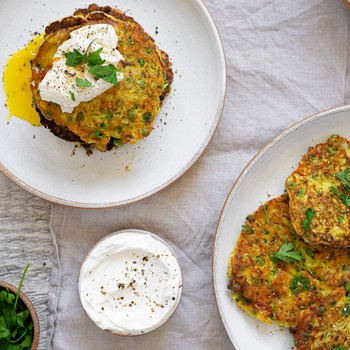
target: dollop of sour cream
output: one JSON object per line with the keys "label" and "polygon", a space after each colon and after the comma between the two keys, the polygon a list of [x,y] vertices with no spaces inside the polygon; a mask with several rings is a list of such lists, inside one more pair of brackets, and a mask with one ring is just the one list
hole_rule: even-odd
{"label": "dollop of sour cream", "polygon": [[88,315],[96,325],[102,329],[121,335],[139,335],[152,331],[165,323],[175,310],[180,300],[182,291],[182,276],[179,264],[174,254],[160,238],[152,234],[142,231],[134,230],[113,234],[100,241],[89,253],[81,268],[79,280],[79,293],[82,305]]}
{"label": "dollop of sour cream", "polygon": [[[76,106],[83,102],[89,101],[101,94],[114,85],[102,79],[97,80],[89,73],[87,62],[75,67],[66,66],[66,58],[64,54],[77,50],[84,55],[89,46],[88,55],[101,48],[103,49],[99,56],[106,62],[102,65],[112,64],[116,67],[119,62],[124,59],[120,52],[117,49],[118,39],[114,27],[108,24],[93,24],[95,25],[84,26],[71,32],[69,39],[59,46],[54,56],[54,62],[52,67],[47,73],[39,85],[39,90],[41,98],[46,101],[50,101],[60,105],[62,112],[71,113]],[[81,78],[90,82],[92,86],[86,87],[78,87],[76,83],[76,78]],[[117,81],[123,80],[123,74],[117,71]]]}

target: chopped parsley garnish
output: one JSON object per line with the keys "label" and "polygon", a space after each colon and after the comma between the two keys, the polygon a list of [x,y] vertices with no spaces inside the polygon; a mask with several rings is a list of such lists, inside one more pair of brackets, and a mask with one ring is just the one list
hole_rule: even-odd
{"label": "chopped parsley garnish", "polygon": [[91,87],[92,83],[89,81],[85,79],[81,78],[76,78],[76,85],[79,87]]}
{"label": "chopped parsley garnish", "polygon": [[98,66],[100,65],[91,66],[89,69],[89,73],[90,73],[97,79],[102,79],[114,85],[116,85],[118,81],[117,80],[117,76],[116,74],[117,70],[115,66],[111,64],[110,64],[106,66]]}
{"label": "chopped parsley garnish", "polygon": [[153,115],[149,112],[147,112],[143,114],[142,117],[145,123],[146,121],[146,123],[150,122],[150,120],[152,116]]}
{"label": "chopped parsley garnish", "polygon": [[315,252],[315,251],[308,247],[307,247],[305,251],[305,252],[309,257],[314,258]]}
{"label": "chopped parsley garnish", "polygon": [[290,263],[298,261],[301,261],[303,258],[300,252],[298,251],[293,251],[294,247],[294,243],[292,242],[288,242],[290,243],[284,243],[281,247],[278,252],[274,253],[271,257],[271,260],[275,262],[284,261],[282,262]]}
{"label": "chopped parsley garnish", "polygon": [[310,280],[302,275],[297,275],[299,276],[294,277],[290,285],[290,288],[293,293],[294,294],[296,295],[303,291],[307,291],[310,290]]}
{"label": "chopped parsley garnish", "polygon": [[342,315],[345,316],[349,316],[350,314],[350,305],[349,303],[345,303],[345,305],[343,309],[342,310]]}
{"label": "chopped parsley garnish", "polygon": [[347,284],[346,282],[345,289],[348,294],[349,292],[350,294],[350,282],[348,282]]}
{"label": "chopped parsley garnish", "polygon": [[344,193],[340,195],[339,198],[346,206],[350,206],[350,198]]}
{"label": "chopped parsley garnish", "polygon": [[347,191],[350,191],[350,167],[342,171],[335,174],[335,177],[339,179],[344,187]]}
{"label": "chopped parsley garnish", "polygon": [[75,98],[75,94],[71,91],[69,91],[70,96],[73,102],[74,100],[74,103],[76,99]]}
{"label": "chopped parsley garnish", "polygon": [[267,224],[271,224],[270,223],[269,215],[267,209],[268,207],[260,201],[261,204],[263,208]]}
{"label": "chopped parsley garnish", "polygon": [[315,215],[316,214],[314,210],[310,208],[308,208],[305,213],[306,219],[302,220],[301,223],[302,227],[307,231],[311,230],[310,229],[310,224]]}
{"label": "chopped parsley garnish", "polygon": [[120,147],[124,145],[121,139],[113,139],[113,142],[115,146]]}
{"label": "chopped parsley garnish", "polygon": [[254,233],[254,229],[248,226],[244,225],[242,225],[242,230],[243,232],[248,234],[252,234]]}
{"label": "chopped parsley garnish", "polygon": [[92,44],[96,39],[92,41],[91,41],[87,48],[85,53],[83,54],[76,49],[73,49],[73,51],[63,54],[66,58],[66,65],[71,67],[75,67],[82,64],[83,63],[87,63],[90,65],[100,65],[104,63],[105,61],[101,59],[100,54],[102,52],[103,48],[101,48],[95,51],[90,54],[88,54],[88,52]]}
{"label": "chopped parsley garnish", "polygon": [[333,346],[331,350],[348,350],[346,347],[340,346]]}
{"label": "chopped parsley garnish", "polygon": [[113,113],[112,115],[111,111],[108,110],[106,115],[106,119],[109,120],[111,120],[113,117]]}
{"label": "chopped parsley garnish", "polygon": [[337,195],[339,194],[339,193],[338,189],[334,186],[331,186],[330,189],[331,192]]}
{"label": "chopped parsley garnish", "polygon": [[138,62],[138,63],[141,67],[144,66],[145,62],[143,59],[139,59]]}
{"label": "chopped parsley garnish", "polygon": [[[84,63],[87,63],[89,67],[89,73],[96,79],[102,79],[114,85],[117,85],[117,74],[116,76],[117,68],[111,64],[107,65],[103,65],[105,62],[100,55],[103,49],[102,47],[88,55],[88,52],[94,40],[89,44],[85,53],[84,54],[75,49],[72,51],[64,54],[66,58],[66,65],[71,67],[75,67]],[[76,81],[77,86],[82,87],[90,87],[92,83],[88,81],[81,78],[77,78]]]}
{"label": "chopped parsley garnish", "polygon": [[100,130],[96,130],[94,134],[95,137],[98,138],[102,138],[103,135],[101,131]]}
{"label": "chopped parsley garnish", "polygon": [[256,261],[259,265],[263,265],[262,266],[266,264],[265,258],[264,260],[261,256],[258,256],[256,260]]}

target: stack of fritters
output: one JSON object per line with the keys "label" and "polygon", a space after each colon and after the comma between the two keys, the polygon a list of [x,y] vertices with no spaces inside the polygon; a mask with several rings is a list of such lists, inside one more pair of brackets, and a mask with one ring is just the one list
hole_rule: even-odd
{"label": "stack of fritters", "polygon": [[229,287],[233,292],[233,297],[241,308],[249,314],[266,323],[275,322],[290,329],[295,338],[296,350],[332,349],[343,350],[350,349],[350,301],[348,295],[350,291],[350,234],[348,224],[350,198],[350,152],[347,139],[337,136],[333,136],[325,143],[309,149],[307,154],[303,157],[298,167],[286,180],[287,194],[271,200],[257,209],[254,213],[248,216],[230,260],[229,275]]}
{"label": "stack of fritters", "polygon": [[[85,9],[79,9],[71,16],[50,24],[45,30],[45,39],[32,63],[32,79],[31,86],[33,98],[41,118],[41,123],[48,128],[57,136],[69,141],[80,142],[85,148],[96,148],[102,152],[127,143],[135,143],[139,140],[149,135],[153,128],[153,120],[158,113],[164,97],[168,94],[173,77],[171,66],[168,55],[157,47],[154,41],[137,22],[117,9],[106,6],[102,8],[94,4]],[[125,59],[116,67],[125,76],[118,84],[90,101],[80,103],[72,113],[63,113],[59,105],[41,99],[39,85],[53,64],[53,59],[59,45],[68,40],[72,31],[92,24],[108,24],[114,26],[118,39],[118,49]]]}

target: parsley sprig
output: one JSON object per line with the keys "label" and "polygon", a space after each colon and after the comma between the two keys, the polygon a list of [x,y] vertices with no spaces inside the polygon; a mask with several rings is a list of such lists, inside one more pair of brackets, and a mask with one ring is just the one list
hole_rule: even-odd
{"label": "parsley sprig", "polygon": [[339,179],[344,187],[347,191],[350,191],[350,167],[342,171],[335,174],[335,177]]}
{"label": "parsley sprig", "polygon": [[33,335],[33,323],[29,311],[23,302],[19,298],[24,278],[29,267],[29,264],[27,264],[22,274],[17,293],[16,295],[11,292],[7,289],[0,289],[0,349],[5,350],[28,350],[31,348]]}
{"label": "parsley sprig", "polygon": [[[90,47],[95,40],[93,40],[89,45],[84,53],[82,53],[76,49],[63,55],[66,57],[66,65],[70,67],[76,67],[84,63],[86,63],[89,67],[88,71],[96,80],[101,79],[105,80],[105,81],[114,85],[117,85],[118,82],[117,77],[117,68],[111,64],[107,65],[103,65],[105,62],[100,55],[103,49],[101,48],[89,54]],[[87,80],[80,78],[76,78],[76,85],[79,87],[89,87],[93,84]]]}
{"label": "parsley sprig", "polygon": [[303,258],[300,252],[296,250],[297,251],[292,250],[294,249],[294,245],[294,242],[284,243],[278,251],[271,256],[271,261],[276,262],[282,261],[288,263],[296,262],[297,261],[301,261]]}
{"label": "parsley sprig", "polygon": [[292,282],[291,280],[290,288],[293,293],[293,294],[297,295],[301,292],[310,290],[311,284],[309,279],[300,274],[300,275],[297,276],[293,278]]}

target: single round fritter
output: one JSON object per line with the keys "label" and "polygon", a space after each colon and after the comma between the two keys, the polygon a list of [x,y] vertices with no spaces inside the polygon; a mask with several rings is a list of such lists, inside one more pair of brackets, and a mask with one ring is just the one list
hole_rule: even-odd
{"label": "single round fritter", "polygon": [[301,312],[296,324],[291,330],[294,335],[296,350],[346,350],[350,349],[350,302],[345,292],[345,288],[338,288],[331,293],[328,297],[323,299],[320,303],[314,305],[310,308]]}
{"label": "single round fritter", "polygon": [[286,180],[286,188],[290,198],[290,214],[293,225],[297,233],[307,242],[313,244],[321,243],[327,245],[339,248],[350,247],[350,229],[349,224],[350,214],[349,210],[350,202],[350,156],[349,141],[342,137],[336,135],[329,138],[326,143],[311,147],[301,160],[297,168]]}
{"label": "single round fritter", "polygon": [[288,196],[285,194],[268,202],[264,205],[259,207],[253,214],[248,216],[230,260],[230,265],[228,274],[230,282],[228,287],[234,292],[233,297],[244,311],[262,321],[268,323],[275,321],[281,325],[288,327],[294,326],[300,312],[321,300],[335,288],[345,285],[350,279],[350,251],[346,249],[342,250],[335,249],[321,245],[308,245],[295,232],[289,217]]}
{"label": "single round fritter", "polygon": [[[43,125],[47,127],[57,136],[70,141],[79,141],[86,147],[95,147],[101,151],[129,143],[134,143],[150,134],[153,128],[153,120],[158,113],[163,99],[169,91],[173,76],[168,55],[157,47],[153,39],[144,31],[142,27],[131,18],[115,8],[108,7],[99,7],[94,4],[85,9],[79,9],[71,16],[50,24],[45,31],[45,39],[32,63],[32,93]],[[118,64],[118,69],[125,77],[115,86],[90,101],[80,103],[72,113],[63,113],[59,105],[41,99],[38,86],[52,66],[57,47],[70,38],[70,32],[83,26],[102,23],[112,25],[115,29],[118,39],[118,49],[125,59]]]}

